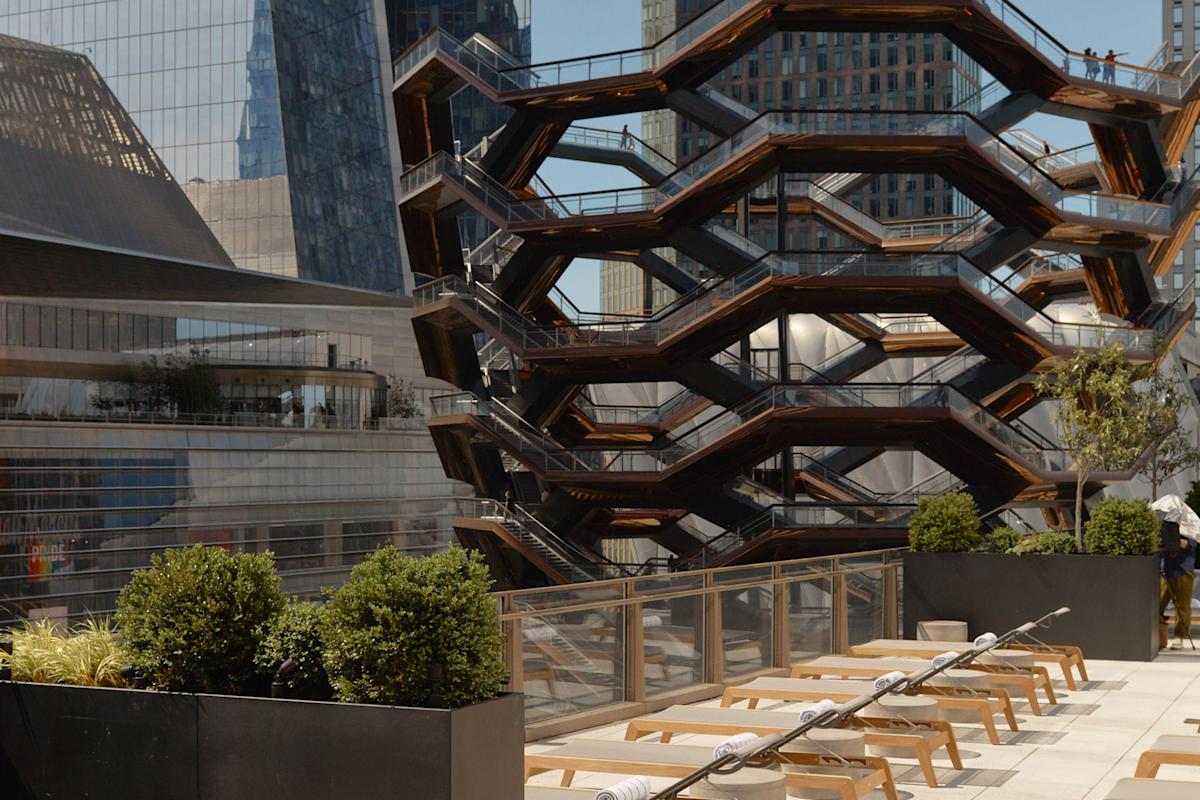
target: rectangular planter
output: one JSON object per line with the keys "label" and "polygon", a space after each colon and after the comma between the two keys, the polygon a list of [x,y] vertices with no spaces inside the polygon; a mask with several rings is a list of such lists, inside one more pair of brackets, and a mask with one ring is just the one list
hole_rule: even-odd
{"label": "rectangular planter", "polygon": [[436,800],[521,800],[523,792],[523,697],[514,693],[461,709],[446,710],[59,686],[0,682],[0,782],[17,787],[3,798],[86,797],[95,800],[256,800],[267,797],[293,797],[308,800],[379,800],[409,797]]}
{"label": "rectangular planter", "polygon": [[1159,556],[1015,555],[984,553],[934,553],[912,552],[903,554],[903,613],[905,638],[916,638],[916,622],[923,620],[961,620],[967,622],[972,637],[988,631],[1000,634],[1065,605],[1073,611],[1055,621],[1052,627],[1033,632],[1038,639],[1051,644],[1070,644],[1082,647],[1085,657],[1116,660],[1151,661],[1158,655]]}

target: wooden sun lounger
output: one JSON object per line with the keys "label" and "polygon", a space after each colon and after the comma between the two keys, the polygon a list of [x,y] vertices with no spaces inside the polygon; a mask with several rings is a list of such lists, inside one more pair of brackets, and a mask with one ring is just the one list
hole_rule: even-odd
{"label": "wooden sun lounger", "polygon": [[[622,775],[640,775],[650,777],[682,778],[713,761],[712,748],[651,743],[576,739],[561,746],[542,753],[527,753],[525,757],[525,779],[540,773],[556,770],[563,770],[562,787],[570,787],[576,773],[582,771]],[[888,761],[879,757],[844,757],[811,754],[785,753],[780,756],[784,764],[813,767],[821,772],[784,773],[788,787],[824,789],[839,792],[844,800],[857,800],[874,789],[882,788],[889,800],[899,799]]]}
{"label": "wooden sun lounger", "polygon": [[[1034,715],[1042,715],[1036,692],[1039,688],[1043,690],[1049,704],[1057,704],[1049,674],[1045,667],[1035,666],[1031,669],[1020,669],[999,664],[980,664],[976,662],[967,668],[984,671],[995,676],[996,683],[1014,686],[1022,691]],[[892,657],[897,656],[930,659],[953,648],[956,643],[878,639],[859,645],[852,646],[849,651],[851,656],[874,657]],[[970,646],[970,643],[957,643],[959,646]]]}
{"label": "wooden sun lounger", "polygon": [[1110,792],[1106,794],[1104,800],[1196,800],[1200,795],[1200,782],[1164,780],[1139,778],[1121,778]]}
{"label": "wooden sun lounger", "polygon": [[1167,764],[1171,765],[1200,766],[1200,735],[1185,735],[1163,735],[1158,737],[1152,746],[1140,756],[1135,772],[1135,778],[1154,778],[1162,765]]}
{"label": "wooden sun lounger", "polygon": [[[1079,680],[1088,681],[1086,667],[1081,648],[1074,646],[1027,644],[1006,644],[1001,650],[1013,650],[1031,653],[1036,662],[1055,664],[1061,669],[1068,689],[1073,690],[1078,689],[1072,668],[1078,671]],[[972,647],[973,642],[957,641],[918,641],[898,639],[877,639],[860,647],[895,646],[899,649],[910,650],[904,655],[914,655],[930,658],[946,651],[962,652]],[[857,648],[851,647],[851,654]]]}
{"label": "wooden sun lounger", "polygon": [[[775,700],[787,702],[816,701],[826,698],[838,703],[855,699],[872,691],[872,685],[864,681],[767,677],[755,679],[745,684],[726,688],[722,697],[721,707],[728,707],[743,700],[747,700],[750,709],[755,709],[759,700]],[[994,714],[1005,713],[1005,705],[991,695],[974,695],[942,694],[938,691],[921,692],[932,696],[941,709],[967,709],[977,713],[991,743],[995,745],[1001,744],[993,719]],[[1009,718],[1010,727],[1016,731],[1015,716]],[[1011,713],[1011,704],[1007,708]]]}
{"label": "wooden sun lounger", "polygon": [[[928,661],[912,658],[858,658],[846,656],[822,656],[793,666],[790,674],[791,678],[846,678],[873,679],[895,671],[910,673],[926,668]],[[953,678],[948,677],[956,671],[952,671],[919,688],[919,693],[943,697],[942,707],[979,711],[981,700],[987,701],[988,715],[1002,715],[1012,731],[1019,730],[1008,690],[996,684],[991,673],[983,673],[990,687],[987,691],[955,686]],[[983,722],[992,744],[998,744],[999,740],[988,716]]]}
{"label": "wooden sun lounger", "polygon": [[[799,715],[794,713],[691,706],[674,706],[654,714],[629,721],[625,737],[627,741],[635,741],[648,734],[661,734],[661,743],[669,743],[673,735],[690,733],[723,736],[747,732],[762,736],[790,731],[799,724]],[[928,786],[936,788],[938,783],[932,760],[933,753],[944,747],[955,769],[962,770],[962,764],[951,724],[943,721],[911,722],[894,718],[854,717],[853,726],[862,730],[866,744],[910,749],[920,766]]]}

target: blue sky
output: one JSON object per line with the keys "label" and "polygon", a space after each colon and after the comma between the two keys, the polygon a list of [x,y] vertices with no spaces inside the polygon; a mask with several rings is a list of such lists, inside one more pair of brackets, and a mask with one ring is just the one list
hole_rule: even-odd
{"label": "blue sky", "polygon": [[[1160,3],[1156,0],[1018,0],[1017,4],[1038,23],[1072,50],[1081,51],[1088,47],[1103,52],[1110,48],[1129,54],[1122,59],[1134,64],[1146,61],[1162,42]],[[543,62],[641,46],[641,0],[533,0],[533,61]],[[626,173],[606,168],[551,159],[540,173],[557,194],[637,185]],[[599,264],[577,261],[559,284],[583,309],[599,309]],[[1087,132],[1082,124],[1041,116],[1026,126],[1063,148],[1084,142]],[[634,132],[641,130],[638,115],[583,123],[617,129],[627,123]]]}

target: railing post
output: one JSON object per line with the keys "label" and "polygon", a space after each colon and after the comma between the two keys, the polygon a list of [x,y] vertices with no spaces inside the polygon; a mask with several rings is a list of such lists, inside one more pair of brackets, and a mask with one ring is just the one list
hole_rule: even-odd
{"label": "railing post", "polygon": [[[524,652],[522,636],[522,618],[514,618],[505,623],[505,649],[504,656],[509,675],[508,692],[523,692],[523,658]],[[505,597],[502,606],[502,613],[508,613],[512,611],[511,598]]]}
{"label": "railing post", "polygon": [[830,581],[833,609],[833,644],[836,653],[844,654],[848,651],[850,644],[849,638],[847,585],[841,570],[840,560],[834,559],[832,563],[832,571],[830,577]]}
{"label": "railing post", "polygon": [[[641,602],[627,603],[624,622],[625,674],[625,699],[630,702],[644,702],[646,696],[645,685],[645,657],[643,607]],[[629,581],[623,583],[623,595],[627,600],[630,596],[632,587]]]}
{"label": "railing post", "polygon": [[773,584],[773,602],[772,606],[774,618],[773,635],[774,667],[791,667],[790,632],[790,610],[789,606],[790,598],[789,585],[782,582],[782,566],[778,563],[774,563],[772,572]]}
{"label": "railing post", "polygon": [[883,569],[884,597],[884,638],[900,638],[899,625],[898,571],[900,567],[897,563],[885,560],[885,565]]}
{"label": "railing post", "polygon": [[704,659],[706,680],[710,683],[722,683],[724,676],[724,659],[720,596],[715,587],[714,573],[710,571],[705,573],[704,580],[706,591],[704,598],[704,623],[705,627],[704,646]]}

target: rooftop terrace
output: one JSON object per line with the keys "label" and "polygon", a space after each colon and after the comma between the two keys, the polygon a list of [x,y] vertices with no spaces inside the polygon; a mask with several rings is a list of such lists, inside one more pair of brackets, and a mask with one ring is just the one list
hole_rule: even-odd
{"label": "rooftop terrace", "polygon": [[[1000,746],[990,745],[981,724],[953,723],[964,767],[962,771],[953,769],[943,750],[933,754],[939,788],[927,787],[914,758],[889,758],[901,798],[949,800],[1020,798],[1027,800],[1098,800],[1105,797],[1120,778],[1133,777],[1139,755],[1162,734],[1196,734],[1196,726],[1185,724],[1184,719],[1200,717],[1200,651],[1165,652],[1152,663],[1088,660],[1089,681],[1070,692],[1061,677],[1053,683],[1059,704],[1043,708],[1043,716],[1033,716],[1026,701],[1013,699],[1020,731],[999,730]],[[583,739],[624,740],[628,723],[624,720],[575,733],[528,743],[526,754],[552,752],[565,743]],[[572,787],[595,789],[611,785],[625,776],[580,771],[575,774]],[[1162,766],[1158,779],[1200,781],[1200,767]],[[688,745],[714,746],[723,737],[695,734],[676,734],[667,746]],[[563,775],[560,770],[532,776],[529,785],[558,786]],[[761,711],[798,711],[799,705],[766,701],[758,705]],[[674,782],[667,778],[651,778],[655,791]],[[718,706],[720,701],[714,698],[698,705]],[[884,797],[878,789],[865,797]],[[652,734],[642,741],[658,741]]]}

